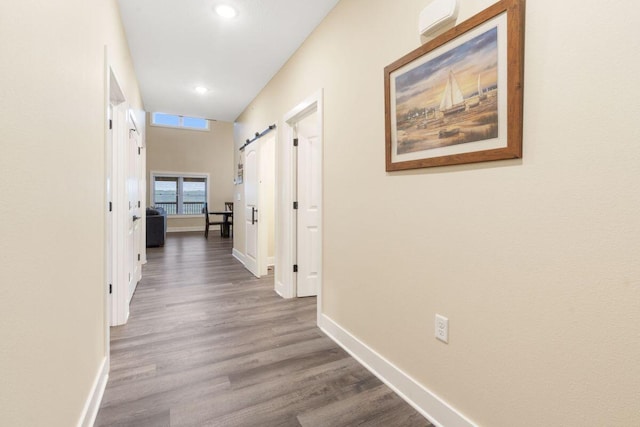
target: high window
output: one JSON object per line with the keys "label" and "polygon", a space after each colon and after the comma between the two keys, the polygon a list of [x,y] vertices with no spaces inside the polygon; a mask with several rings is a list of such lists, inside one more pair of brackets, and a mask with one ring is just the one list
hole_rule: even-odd
{"label": "high window", "polygon": [[151,116],[151,124],[157,126],[180,128],[196,130],[209,130],[209,120],[201,118],[183,116],[154,112]]}
{"label": "high window", "polygon": [[168,215],[200,215],[207,200],[208,188],[208,176],[204,175],[158,173],[153,172],[152,175],[152,204],[155,206],[163,207]]}

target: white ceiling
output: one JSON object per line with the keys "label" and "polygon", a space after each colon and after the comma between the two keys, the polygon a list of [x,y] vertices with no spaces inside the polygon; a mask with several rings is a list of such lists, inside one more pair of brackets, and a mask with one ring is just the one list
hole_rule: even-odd
{"label": "white ceiling", "polygon": [[[234,121],[238,116],[275,74],[339,0],[118,0],[121,14],[146,110],[228,121]],[[228,4],[238,10],[238,15],[229,21],[219,17],[213,9],[220,4]],[[207,87],[210,91],[203,95],[195,92],[197,86]]]}

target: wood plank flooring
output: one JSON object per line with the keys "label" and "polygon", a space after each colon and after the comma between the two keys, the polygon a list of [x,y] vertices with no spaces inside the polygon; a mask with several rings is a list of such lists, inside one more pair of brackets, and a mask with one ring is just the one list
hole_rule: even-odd
{"label": "wood plank flooring", "polygon": [[148,261],[132,302],[129,323],[111,329],[111,368],[109,380],[95,426],[185,426],[427,426],[431,424],[316,328],[316,298],[285,300],[273,292],[273,275],[260,279],[253,278],[231,255],[231,241],[212,234],[206,241],[201,233],[169,234],[165,247],[147,250]]}

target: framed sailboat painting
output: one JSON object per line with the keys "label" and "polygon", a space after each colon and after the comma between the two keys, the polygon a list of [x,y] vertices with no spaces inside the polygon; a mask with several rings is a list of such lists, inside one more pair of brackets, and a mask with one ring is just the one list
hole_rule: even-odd
{"label": "framed sailboat painting", "polygon": [[389,65],[385,69],[386,170],[390,171],[518,158],[522,157],[523,77],[524,51],[524,0],[502,0]]}

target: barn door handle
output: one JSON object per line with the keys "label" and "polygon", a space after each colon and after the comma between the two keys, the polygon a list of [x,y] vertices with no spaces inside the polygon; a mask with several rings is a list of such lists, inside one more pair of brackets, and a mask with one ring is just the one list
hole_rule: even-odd
{"label": "barn door handle", "polygon": [[252,225],[259,221],[255,218],[255,214],[259,211],[258,210],[254,208],[256,207],[252,207]]}

